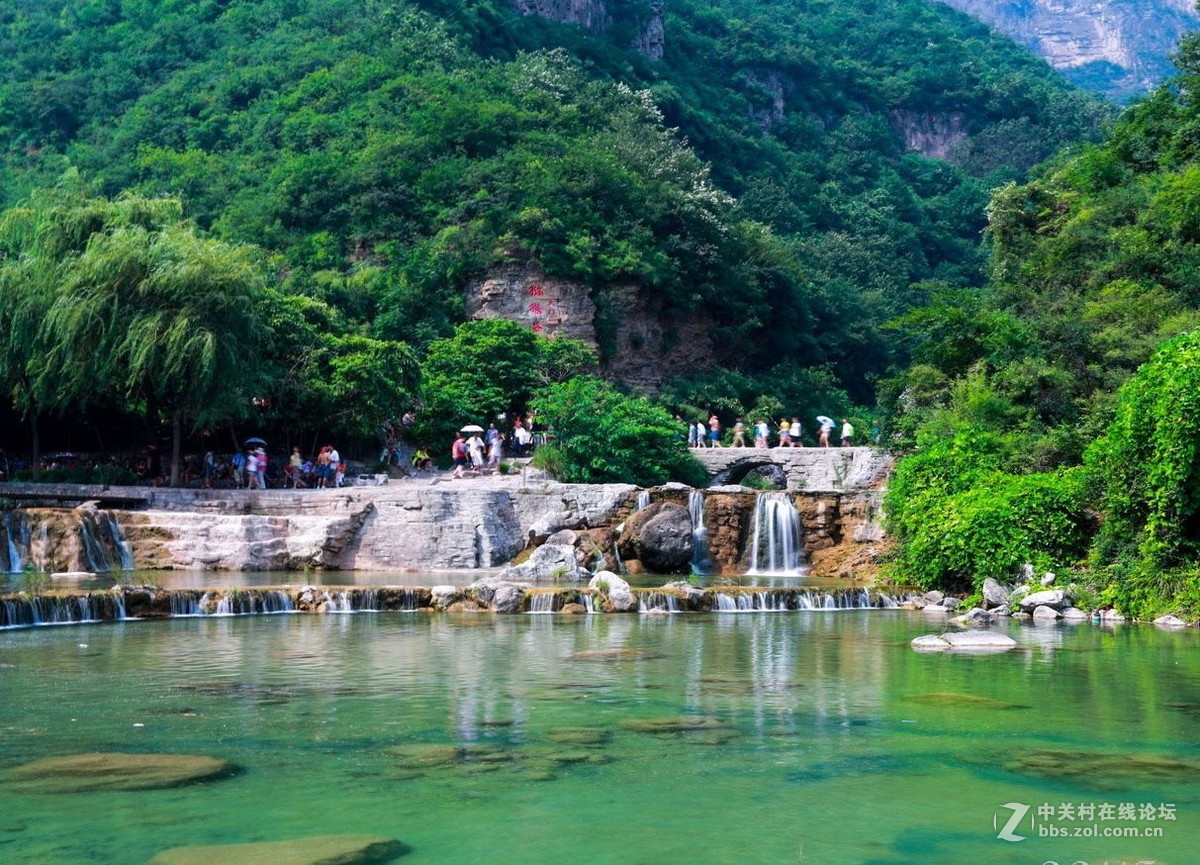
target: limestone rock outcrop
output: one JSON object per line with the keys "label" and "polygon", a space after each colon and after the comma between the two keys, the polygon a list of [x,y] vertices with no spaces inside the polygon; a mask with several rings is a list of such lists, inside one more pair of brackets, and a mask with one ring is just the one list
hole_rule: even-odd
{"label": "limestone rock outcrop", "polygon": [[1017,4],[1007,0],[944,0],[947,4],[989,24],[1035,52],[1082,85],[1103,91],[1118,100],[1152,88],[1171,72],[1168,56],[1184,33],[1200,26],[1200,17],[1190,0],[1028,0]]}
{"label": "limestone rock outcrop", "polygon": [[690,572],[690,562],[693,554],[692,523],[687,509],[671,502],[658,501],[629,516],[618,544],[623,558],[639,560],[647,571],[652,573],[671,574]]}

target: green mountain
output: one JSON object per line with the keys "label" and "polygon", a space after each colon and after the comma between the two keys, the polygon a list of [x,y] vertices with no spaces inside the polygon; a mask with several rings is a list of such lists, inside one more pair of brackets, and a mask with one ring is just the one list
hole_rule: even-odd
{"label": "green mountain", "polygon": [[[988,190],[1023,173],[1066,143],[1096,135],[1110,109],[1068,85],[1028,53],[951,9],[919,0],[628,2],[585,4],[355,0],[14,0],[0,9],[0,138],[4,143],[1,200],[10,205],[74,166],[98,194],[174,195],[204,233],[267,250],[281,295],[302,300],[322,330],[408,342],[419,351],[465,316],[465,292],[499,269],[526,266],[583,287],[596,307],[594,338],[604,359],[630,353],[613,287],[633,286],[666,335],[642,352],[658,383],[718,364],[737,373],[724,381],[744,404],[773,388],[794,405],[813,397],[870,402],[873,380],[897,359],[881,325],[923,297],[919,282],[980,285],[984,258],[979,242]],[[711,347],[701,364],[672,364],[673,351],[699,320]]]}

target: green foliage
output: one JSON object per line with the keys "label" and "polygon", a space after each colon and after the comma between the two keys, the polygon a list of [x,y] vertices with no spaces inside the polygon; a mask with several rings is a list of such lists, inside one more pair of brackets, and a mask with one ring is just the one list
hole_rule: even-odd
{"label": "green foliage", "polygon": [[421,409],[414,433],[420,441],[441,441],[451,439],[455,431],[469,423],[485,426],[494,422],[502,429],[501,414],[510,420],[525,412],[538,389],[568,378],[595,364],[594,354],[585,344],[565,338],[545,339],[518,323],[504,319],[484,319],[462,323],[456,328],[453,336],[431,343],[422,365]]}
{"label": "green foliage", "polygon": [[909,522],[903,549],[891,567],[895,577],[929,588],[956,589],[979,588],[986,578],[1009,579],[1024,562],[1032,563],[1040,570],[1074,564],[1086,554],[1090,527],[1083,503],[1078,471],[1050,474],[1010,475],[999,472],[979,475],[975,486],[941,498],[928,494],[923,501],[937,510],[926,512],[920,521]]}
{"label": "green foliage", "polygon": [[[603,34],[520,14],[505,0],[393,2],[341,0],[73,4],[49,0],[0,12],[1,195],[11,201],[73,163],[112,197],[126,190],[181,199],[200,228],[231,244],[253,242],[270,251],[290,293],[326,303],[338,337],[355,333],[423,349],[463,319],[462,290],[486,271],[527,262],[591,288],[598,306],[597,340],[606,359],[620,349],[612,286],[637,285],[666,322],[699,310],[711,321],[719,361],[734,369],[829,367],[833,389],[860,403],[871,401],[874,379],[894,359],[878,325],[909,307],[909,283],[930,279],[977,285],[983,260],[977,242],[987,190],[1050,155],[1060,143],[1092,134],[1108,112],[1021,51],[949,9],[914,0],[837,3],[723,0],[715,7],[686,0],[669,6],[665,57],[653,63],[629,48],[647,11],[639,3],[616,2],[612,27]],[[905,152],[904,130],[941,119],[965,135],[947,163]],[[271,371],[293,384],[308,363],[272,354]],[[294,399],[272,401],[271,418],[290,427]]]}
{"label": "green foliage", "polygon": [[532,403],[540,418],[554,429],[556,459],[559,463],[556,479],[574,483],[629,483],[641,486],[654,486],[673,480],[698,486],[704,484],[705,472],[688,450],[672,417],[643,398],[625,396],[606,383],[589,376],[582,376],[548,387]]}
{"label": "green foliage", "polygon": [[36,479],[30,470],[26,469],[14,472],[14,481],[29,482],[104,485],[134,485],[138,480],[135,472],[116,465],[100,465],[92,467],[83,466],[72,468],[43,469]]}
{"label": "green foliage", "polygon": [[1097,561],[1106,564],[1127,559],[1139,561],[1147,567],[1172,568],[1195,560],[1200,551],[1200,333],[1188,333],[1168,342],[1119,392],[1114,419],[1106,435],[1087,451],[1087,465],[1099,490],[1105,519],[1096,550]]}

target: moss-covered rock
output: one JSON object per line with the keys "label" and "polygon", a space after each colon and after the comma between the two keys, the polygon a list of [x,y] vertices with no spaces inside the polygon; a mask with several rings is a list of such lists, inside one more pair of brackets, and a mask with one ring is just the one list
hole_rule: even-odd
{"label": "moss-covered rock", "polygon": [[170,788],[230,776],[237,768],[229,762],[208,756],[167,754],[88,753],[42,759],[10,769],[3,776],[4,787],[27,793],[57,794],[99,791],[119,791]]}

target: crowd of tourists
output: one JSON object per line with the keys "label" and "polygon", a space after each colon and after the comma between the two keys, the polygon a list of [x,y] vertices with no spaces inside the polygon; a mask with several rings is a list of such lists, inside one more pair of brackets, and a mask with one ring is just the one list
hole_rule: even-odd
{"label": "crowd of tourists", "polygon": [[[454,467],[452,478],[461,480],[469,473],[476,476],[499,473],[510,437],[497,428],[495,423],[490,423],[486,430],[476,425],[465,426],[457,434],[451,446],[451,456]],[[522,458],[530,455],[534,440],[532,416],[519,416],[514,420],[511,434],[512,456]]]}
{"label": "crowd of tourists", "polygon": [[198,472],[190,465],[185,468],[185,486],[197,475],[203,488],[232,488],[255,489],[282,488],[337,488],[344,485],[347,464],[333,444],[323,445],[313,457],[304,457],[299,447],[294,447],[287,458],[272,458],[261,444],[255,442],[230,454],[221,454],[211,448],[203,455]]}
{"label": "crowd of tourists", "polygon": [[[750,430],[742,417],[737,417],[731,430],[724,430],[720,419],[714,411],[706,421],[702,419],[692,423],[677,415],[676,420],[686,425],[686,437],[689,447],[696,448],[737,447],[750,447],[748,436],[753,435],[753,447],[761,448],[780,447],[789,448],[806,446],[804,438],[807,431],[798,416],[782,417],[774,427],[764,419],[758,420]],[[819,414],[815,419],[817,423],[815,447],[830,447],[832,434],[837,425],[832,418]],[[847,418],[840,421],[840,447],[852,447],[855,434],[854,427]],[[728,443],[723,443],[724,437],[728,437]]]}

